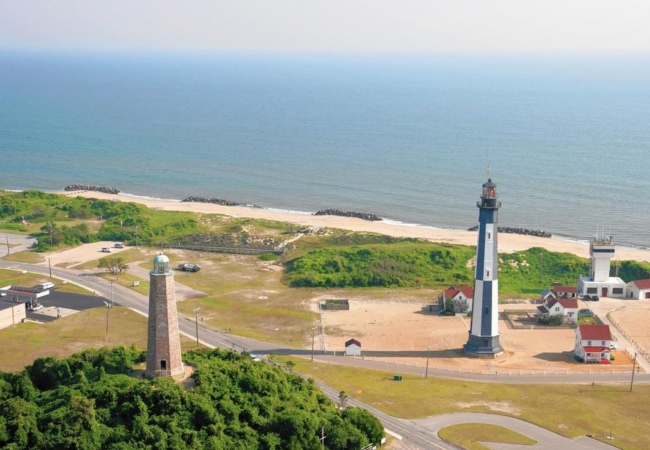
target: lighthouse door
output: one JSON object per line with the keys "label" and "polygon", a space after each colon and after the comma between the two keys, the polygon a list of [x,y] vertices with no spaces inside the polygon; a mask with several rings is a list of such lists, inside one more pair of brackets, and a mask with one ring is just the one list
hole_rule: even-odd
{"label": "lighthouse door", "polygon": [[608,293],[608,289],[607,287],[603,287],[602,290],[602,297],[607,297]]}

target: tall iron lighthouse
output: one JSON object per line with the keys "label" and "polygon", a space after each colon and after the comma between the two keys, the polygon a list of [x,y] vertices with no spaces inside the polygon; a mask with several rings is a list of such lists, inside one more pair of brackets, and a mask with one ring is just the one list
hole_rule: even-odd
{"label": "tall iron lighthouse", "polygon": [[479,209],[479,217],[478,238],[475,273],[474,296],[472,306],[472,316],[468,342],[464,345],[465,352],[473,356],[484,357],[494,357],[504,352],[499,342],[498,323],[498,241],[497,237],[498,213],[501,204],[498,200],[496,185],[489,178],[487,183],[483,184],[482,196],[477,205]]}

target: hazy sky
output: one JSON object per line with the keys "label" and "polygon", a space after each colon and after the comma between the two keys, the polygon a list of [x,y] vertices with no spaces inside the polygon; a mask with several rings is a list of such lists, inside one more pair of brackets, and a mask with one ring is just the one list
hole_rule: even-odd
{"label": "hazy sky", "polygon": [[420,53],[424,52],[447,53],[650,53],[650,0],[317,0],[174,0],[0,0],[0,48],[54,48],[59,49],[236,51],[247,50],[260,51]]}

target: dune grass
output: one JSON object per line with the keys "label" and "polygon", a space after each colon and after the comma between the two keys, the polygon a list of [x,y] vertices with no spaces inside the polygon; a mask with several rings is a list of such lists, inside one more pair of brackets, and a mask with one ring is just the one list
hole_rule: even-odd
{"label": "dune grass", "polygon": [[472,423],[456,425],[441,429],[438,434],[441,438],[453,443],[460,445],[469,450],[488,450],[490,449],[479,442],[486,442],[503,443],[525,445],[536,445],[538,442],[525,436],[503,427],[488,424]]}
{"label": "dune grass", "polygon": [[[471,382],[430,377],[424,380],[421,376],[404,375],[401,382],[392,381],[394,373],[332,364],[312,363],[306,359],[276,356],[276,360],[285,362],[290,358],[295,364],[295,370],[326,383],[330,386],[396,417],[407,418],[422,418],[439,414],[458,412],[476,412],[501,414],[525,420],[570,438],[589,434],[604,440],[603,429],[611,430],[616,438],[616,445],[624,449],[650,449],[650,411],[647,407],[647,399],[650,394],[650,385],[636,385],[633,392],[629,393],[629,385],[608,385],[575,384],[569,385],[543,384],[506,384]],[[400,373],[397,366],[395,373]]]}

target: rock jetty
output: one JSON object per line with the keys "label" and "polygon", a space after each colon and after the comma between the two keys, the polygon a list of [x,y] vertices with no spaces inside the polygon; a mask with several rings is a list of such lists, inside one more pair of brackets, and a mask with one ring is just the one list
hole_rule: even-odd
{"label": "rock jetty", "polygon": [[331,209],[326,209],[322,210],[319,210],[312,215],[333,215],[338,216],[359,218],[360,219],[370,221],[381,221],[382,218],[374,214],[368,213],[349,211],[345,210]]}
{"label": "rock jetty", "polygon": [[109,194],[119,194],[120,192],[118,189],[110,187],[99,186],[91,185],[74,184],[65,186],[64,191],[94,191]]}
{"label": "rock jetty", "polygon": [[[535,236],[536,237],[551,238],[553,234],[543,231],[523,228],[509,227],[498,227],[498,232],[501,233],[515,234]],[[475,226],[468,229],[468,231],[477,231],[479,226]]]}
{"label": "rock jetty", "polygon": [[234,202],[226,200],[214,198],[199,197],[191,196],[182,200],[182,202],[192,202],[207,203],[216,204],[224,206],[241,206],[241,203]]}

